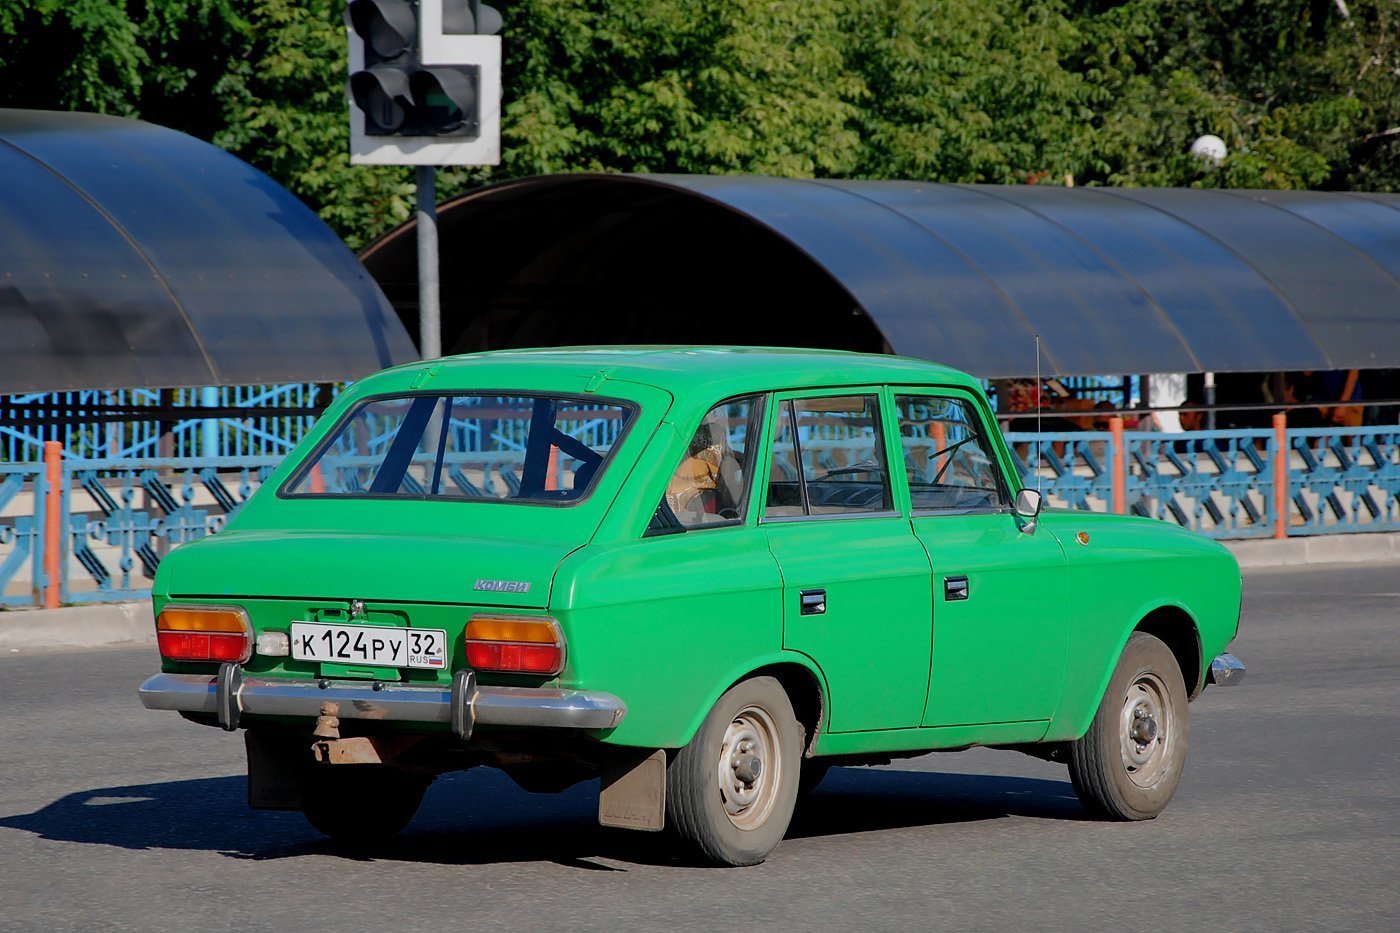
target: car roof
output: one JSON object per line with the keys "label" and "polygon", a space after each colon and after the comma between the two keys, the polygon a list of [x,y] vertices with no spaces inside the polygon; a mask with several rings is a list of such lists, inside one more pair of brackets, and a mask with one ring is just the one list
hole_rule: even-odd
{"label": "car roof", "polygon": [[434,387],[448,384],[502,387],[527,384],[530,370],[547,369],[552,378],[575,376],[586,379],[604,371],[608,380],[632,382],[664,389],[682,405],[698,398],[713,400],[753,391],[778,391],[810,387],[874,384],[947,385],[972,387],[978,384],[971,376],[950,367],[905,357],[832,350],[759,347],[682,346],[585,346],[472,353],[395,367],[391,372],[435,369]]}

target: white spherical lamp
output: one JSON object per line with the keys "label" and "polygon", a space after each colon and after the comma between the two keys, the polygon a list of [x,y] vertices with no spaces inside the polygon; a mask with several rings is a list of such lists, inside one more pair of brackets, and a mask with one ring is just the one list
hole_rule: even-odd
{"label": "white spherical lamp", "polygon": [[1225,143],[1219,136],[1208,134],[1199,137],[1191,145],[1190,152],[1193,156],[1214,166],[1221,165],[1227,154],[1227,148]]}

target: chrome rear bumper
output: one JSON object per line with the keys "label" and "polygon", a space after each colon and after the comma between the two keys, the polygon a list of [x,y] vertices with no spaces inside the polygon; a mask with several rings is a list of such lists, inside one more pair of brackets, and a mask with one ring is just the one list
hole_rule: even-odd
{"label": "chrome rear bumper", "polygon": [[215,715],[226,730],[236,729],[243,715],[317,718],[326,703],[335,704],[337,718],[448,724],[462,738],[469,738],[475,724],[551,728],[606,729],[616,726],[626,714],[626,706],[618,697],[602,692],[537,688],[477,686],[473,672],[458,672],[451,688],[372,681],[317,680],[305,681],[263,679],[245,676],[236,664],[224,664],[217,675],[157,674],[145,681],[137,691],[145,708]]}
{"label": "chrome rear bumper", "polygon": [[1238,658],[1229,653],[1223,653],[1212,660],[1206,682],[1222,686],[1232,686],[1237,685],[1244,679],[1246,672],[1245,666]]}

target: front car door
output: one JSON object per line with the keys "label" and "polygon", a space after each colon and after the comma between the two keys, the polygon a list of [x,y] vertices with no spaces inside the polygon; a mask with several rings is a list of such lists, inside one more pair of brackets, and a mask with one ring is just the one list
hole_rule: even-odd
{"label": "front car door", "polygon": [[894,508],[886,440],[880,417],[880,392],[875,389],[845,389],[828,392],[779,395],[774,399],[772,446],[762,524],[783,579],[784,648],[808,654],[825,674],[828,690],[828,727],[831,733],[918,727],[923,713],[929,672],[931,584],[929,558],[912,533],[908,520]]}
{"label": "front car door", "polygon": [[1066,560],[1059,542],[1047,531],[1026,533],[1012,509],[1011,486],[1000,462],[1002,446],[989,411],[969,393],[951,389],[896,389],[894,405],[916,536],[926,549],[933,571],[933,646],[931,679],[922,725],[933,726],[1049,721],[1056,707],[1064,678],[1068,628]]}

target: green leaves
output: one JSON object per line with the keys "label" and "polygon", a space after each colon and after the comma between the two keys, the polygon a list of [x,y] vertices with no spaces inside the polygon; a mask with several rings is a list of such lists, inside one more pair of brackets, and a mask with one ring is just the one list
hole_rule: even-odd
{"label": "green leaves", "polygon": [[[1392,0],[1350,0],[1345,18],[1332,0],[757,0],[498,0],[505,22],[503,162],[497,169],[444,169],[438,181],[442,198],[492,179],[559,171],[742,173],[805,177],[903,178],[969,182],[1114,184],[1395,189],[1400,186],[1400,6]],[[211,140],[268,172],[302,198],[356,247],[409,218],[412,206],[411,169],[349,165],[344,0],[12,0],[0,4],[0,105],[94,110],[137,116]],[[1206,132],[1225,139],[1230,154],[1218,168],[1189,157],[1190,142]]]}
{"label": "green leaves", "polygon": [[841,3],[831,0],[743,4],[670,0],[526,0],[505,7],[507,45],[504,167],[510,173],[585,169],[672,172],[746,172],[789,175],[846,174],[854,168],[858,143],[853,125],[864,82],[847,68],[839,39]]}

